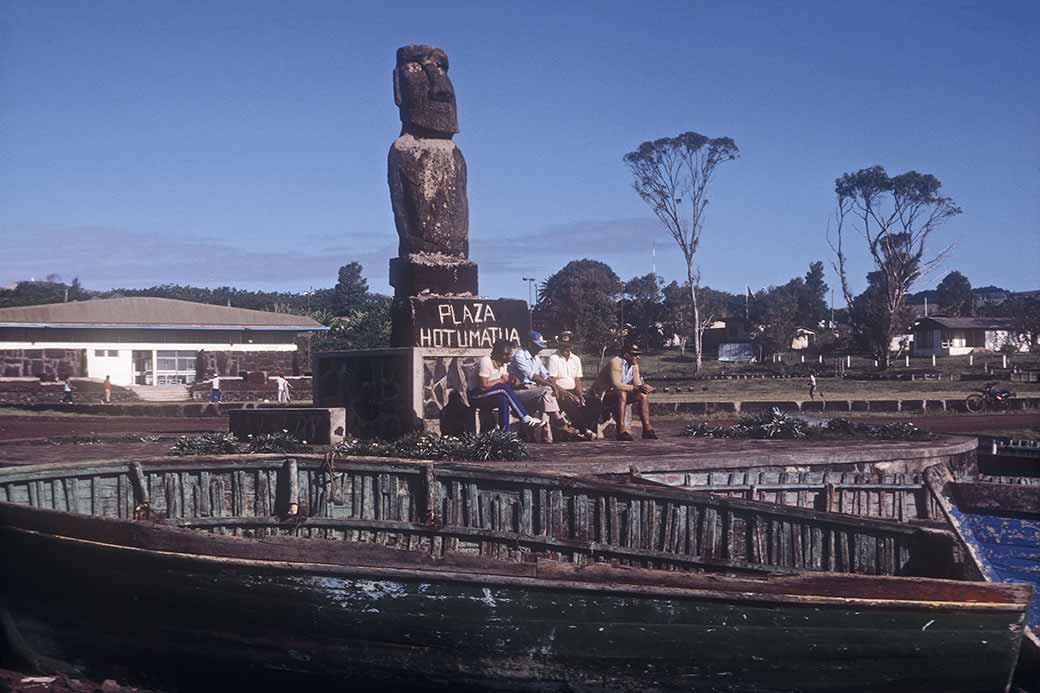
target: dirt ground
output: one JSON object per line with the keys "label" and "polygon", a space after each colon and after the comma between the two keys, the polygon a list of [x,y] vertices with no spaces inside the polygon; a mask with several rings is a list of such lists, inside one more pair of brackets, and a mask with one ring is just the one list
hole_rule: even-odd
{"label": "dirt ground", "polygon": [[29,438],[50,438],[76,436],[138,434],[143,435],[166,434],[174,435],[227,430],[227,419],[222,417],[177,418],[173,417],[136,417],[34,414],[30,415],[0,415],[0,441]]}
{"label": "dirt ground", "polygon": [[[128,458],[166,455],[177,435],[227,430],[227,418],[104,417],[71,415],[51,416],[44,415],[14,416],[0,415],[0,467],[94,459]],[[1015,414],[909,417],[916,425],[936,433],[1005,435],[1007,431],[1035,431],[1034,437],[1040,437],[1040,412]],[[556,457],[571,458],[588,454],[595,455],[598,447],[616,445],[612,440],[593,443],[574,442],[532,446],[531,455],[533,460],[550,460]],[[685,424],[700,420],[695,417],[661,419],[656,426],[662,438],[674,438]],[[632,446],[632,453],[652,454],[655,442],[639,440],[619,445]],[[867,417],[856,417],[857,422],[890,423],[894,417]],[[726,425],[737,420],[731,419],[712,419],[712,425]],[[638,439],[638,423],[634,431]]]}

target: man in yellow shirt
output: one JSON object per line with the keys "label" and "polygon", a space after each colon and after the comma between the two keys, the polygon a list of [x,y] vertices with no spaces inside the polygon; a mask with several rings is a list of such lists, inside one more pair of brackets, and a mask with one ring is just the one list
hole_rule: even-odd
{"label": "man in yellow shirt", "polygon": [[652,426],[649,413],[649,395],[654,392],[654,388],[642,380],[638,364],[641,351],[637,343],[627,343],[622,348],[620,356],[616,356],[607,361],[601,369],[589,390],[593,397],[602,401],[602,407],[613,414],[617,423],[617,441],[632,441],[633,437],[627,430],[625,423],[625,408],[630,405],[637,406],[643,429],[642,434],[643,439],[657,439],[657,435]]}

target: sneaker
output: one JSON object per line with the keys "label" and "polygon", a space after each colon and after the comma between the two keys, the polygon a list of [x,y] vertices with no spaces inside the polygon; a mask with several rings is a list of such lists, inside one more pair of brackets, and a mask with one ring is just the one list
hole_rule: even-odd
{"label": "sneaker", "polygon": [[658,436],[654,429],[644,429],[642,433],[642,439],[658,440]]}
{"label": "sneaker", "polygon": [[530,427],[534,428],[543,426],[545,422],[541,419],[537,419],[528,415],[524,419],[524,423]]}
{"label": "sneaker", "polygon": [[616,434],[616,440],[621,441],[630,442],[634,440],[634,439],[630,433],[626,431],[623,431]]}

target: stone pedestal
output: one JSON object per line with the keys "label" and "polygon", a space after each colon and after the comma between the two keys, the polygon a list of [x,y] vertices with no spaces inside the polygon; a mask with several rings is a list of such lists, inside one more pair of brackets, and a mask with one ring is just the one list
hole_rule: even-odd
{"label": "stone pedestal", "polygon": [[228,411],[229,419],[229,430],[244,442],[249,435],[258,436],[286,431],[309,444],[322,445],[334,445],[344,440],[346,433],[346,416],[344,408],[265,408],[261,409],[241,409]]}
{"label": "stone pedestal", "polygon": [[466,407],[468,383],[480,357],[488,353],[487,349],[452,349],[393,348],[315,353],[313,365],[313,397],[315,407],[345,407],[347,437],[393,439],[419,429],[439,432],[441,415],[454,396]]}
{"label": "stone pedestal", "polygon": [[395,299],[392,308],[392,325],[391,344],[395,347],[412,347],[458,349],[482,349],[484,354],[488,353],[496,340],[503,339],[519,342],[528,330],[529,318],[526,302],[514,299],[461,298],[456,296],[423,295]]}
{"label": "stone pedestal", "polygon": [[395,289],[395,297],[399,298],[424,294],[446,295],[451,294],[465,294],[478,295],[478,269],[477,264],[462,258],[451,258],[444,256],[413,255],[390,259],[390,283]]}

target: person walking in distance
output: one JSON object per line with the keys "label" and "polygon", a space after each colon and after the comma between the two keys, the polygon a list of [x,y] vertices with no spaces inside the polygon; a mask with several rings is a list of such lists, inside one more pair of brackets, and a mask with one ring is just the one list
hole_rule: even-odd
{"label": "person walking in distance", "polygon": [[291,400],[289,394],[291,387],[285,377],[278,375],[274,377],[277,388],[277,403],[287,403]]}
{"label": "person walking in distance", "polygon": [[214,372],[211,382],[211,391],[209,399],[210,403],[218,403],[222,401],[222,394],[220,388],[220,377],[218,372]]}
{"label": "person walking in distance", "polygon": [[66,379],[64,385],[62,403],[73,403],[73,391],[71,387],[70,383],[68,379]]}
{"label": "person walking in distance", "polygon": [[104,398],[104,404],[111,404],[112,385],[111,380],[109,375],[106,375],[103,386]]}
{"label": "person walking in distance", "polygon": [[815,400],[815,394],[817,390],[817,384],[814,372],[809,374],[809,395],[811,400]]}

